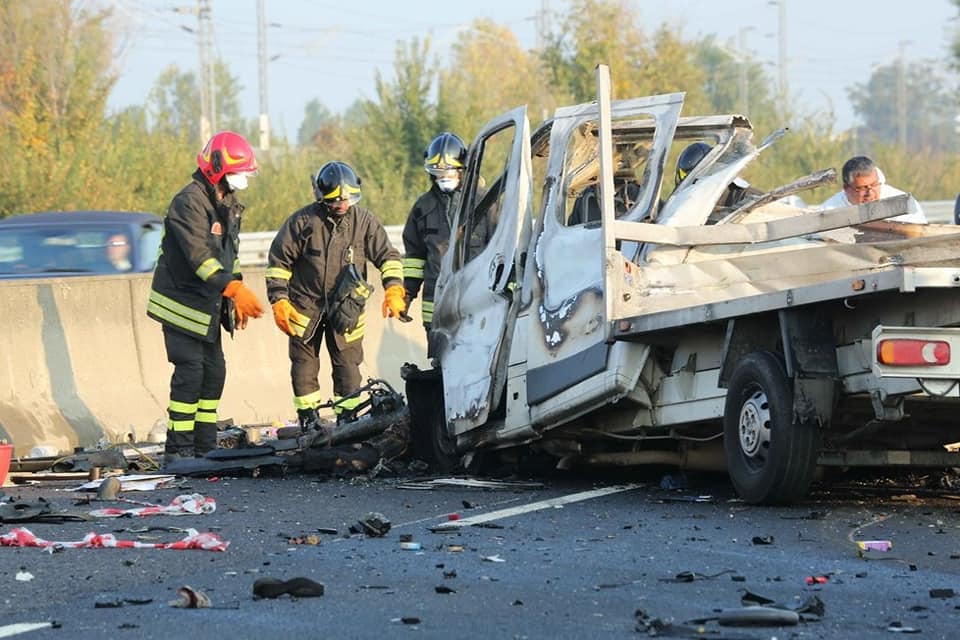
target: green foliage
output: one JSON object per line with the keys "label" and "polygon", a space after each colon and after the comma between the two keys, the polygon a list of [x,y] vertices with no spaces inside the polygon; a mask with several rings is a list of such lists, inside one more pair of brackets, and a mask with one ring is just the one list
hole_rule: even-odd
{"label": "green foliage", "polygon": [[[956,104],[955,80],[929,63],[909,65],[906,79],[909,109],[908,150],[896,148],[896,66],[880,67],[866,83],[850,88],[851,98],[866,127],[839,133],[830,114],[778,112],[774,104],[775,87],[761,64],[718,43],[714,36],[687,38],[678,28],[644,23],[631,0],[571,0],[565,13],[542,16],[537,49],[525,50],[509,28],[485,18],[460,31],[449,51],[433,52],[429,38],[397,43],[392,74],[377,77],[374,98],[357,101],[342,113],[331,113],[318,99],[307,104],[295,147],[274,138],[270,150],[257,152],[262,171],[241,198],[247,205],[244,228],[249,231],[275,229],[291,213],[313,200],[310,178],[327,160],[342,160],[354,166],[362,180],[363,204],[388,224],[402,224],[414,199],[430,185],[422,164],[424,147],[438,133],[449,129],[469,142],[486,122],[503,112],[525,104],[532,125],[550,117],[557,106],[594,100],[596,64],[610,64],[615,99],[682,91],[685,95],[684,116],[747,111],[759,140],[785,125],[791,130],[748,169],[747,179],[762,188],[771,188],[861,154],[871,155],[883,168],[890,183],[925,199],[953,199],[960,183],[957,136],[952,119]],[[8,154],[0,180],[0,215],[48,209],[109,208],[165,212],[171,197],[189,180],[200,145],[198,80],[194,72],[170,67],[158,77],[144,105],[107,115],[106,101],[116,79],[112,70],[114,43],[124,35],[114,31],[110,12],[90,9],[104,4],[65,0],[0,1],[0,31],[6,50],[0,62],[0,141]],[[236,130],[258,143],[258,122],[242,117],[239,102],[240,85],[222,61],[216,62],[218,128]],[[840,187],[835,185],[801,195],[810,203],[820,202]],[[954,40],[955,61],[960,69],[960,34]]]}

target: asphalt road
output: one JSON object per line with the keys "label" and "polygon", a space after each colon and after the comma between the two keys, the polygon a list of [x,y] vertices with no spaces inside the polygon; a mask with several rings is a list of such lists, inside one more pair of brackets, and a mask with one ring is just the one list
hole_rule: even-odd
{"label": "asphalt road", "polygon": [[[652,627],[667,637],[750,638],[890,638],[893,631],[918,630],[922,638],[957,638],[960,623],[960,502],[949,495],[928,495],[916,487],[818,489],[803,503],[785,508],[755,508],[736,500],[724,478],[702,478],[688,489],[662,490],[654,476],[633,487],[621,479],[554,475],[529,479],[543,486],[484,490],[461,487],[403,488],[400,478],[332,480],[313,477],[190,479],[181,487],[121,494],[123,498],[167,504],[177,495],[195,492],[216,499],[216,512],[206,515],[158,516],[80,522],[3,524],[0,536],[20,525],[46,540],[75,541],[92,531],[128,540],[172,542],[184,536],[178,531],[142,531],[143,526],[190,528],[218,534],[230,544],[226,551],[94,548],[48,552],[35,548],[0,547],[0,637],[16,623],[55,623],[17,636],[30,639],[139,638],[488,638],[549,638],[644,637]],[[806,615],[797,626],[719,627],[717,611],[739,608],[747,592],[791,607],[822,603],[821,616]],[[43,496],[56,507],[83,512],[102,506],[136,508],[128,503],[73,504],[77,494],[63,490],[77,483],[47,482],[38,486],[4,488],[9,498],[32,502]],[[300,575],[325,584],[323,597],[255,599],[251,590],[257,578],[291,579]],[[348,528],[370,512],[381,512],[393,525],[383,538],[350,533]],[[208,595],[213,608],[186,609],[169,606],[185,584]],[[889,540],[893,548],[859,558],[856,540]],[[402,549],[403,533],[422,548]],[[448,532],[430,531],[439,526],[459,527]]]}

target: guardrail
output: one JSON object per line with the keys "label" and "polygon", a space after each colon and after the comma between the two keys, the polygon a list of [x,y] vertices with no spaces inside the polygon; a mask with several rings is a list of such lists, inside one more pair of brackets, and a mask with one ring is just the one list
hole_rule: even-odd
{"label": "guardrail", "polygon": [[[274,230],[265,232],[257,232],[241,233],[240,254],[239,258],[242,266],[266,266],[270,245],[276,233]],[[920,203],[928,219],[932,223],[948,224],[953,222],[954,201],[946,200],[939,201],[925,201]],[[403,225],[387,225],[385,227],[391,242],[398,250],[403,251],[402,235]]]}

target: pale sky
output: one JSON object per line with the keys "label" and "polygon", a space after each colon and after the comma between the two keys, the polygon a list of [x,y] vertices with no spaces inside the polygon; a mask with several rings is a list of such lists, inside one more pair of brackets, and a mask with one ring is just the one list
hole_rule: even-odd
{"label": "pale sky", "polygon": [[[316,97],[330,110],[339,113],[359,97],[373,97],[375,72],[391,77],[396,42],[430,35],[433,54],[442,56],[459,31],[481,16],[511,28],[527,49],[536,46],[536,13],[543,7],[565,14],[567,0],[487,0],[463,2],[360,0],[329,2],[306,0],[265,0],[269,57],[267,91],[272,128],[294,138],[307,102]],[[876,65],[891,64],[902,49],[906,62],[948,58],[950,34],[958,27],[955,8],[949,0],[872,0],[866,3],[831,0],[778,0],[785,4],[787,20],[785,28],[787,83],[790,96],[805,111],[833,111],[841,128],[852,126],[856,118],[847,100],[846,87],[867,81]],[[112,109],[143,102],[160,72],[171,63],[191,72],[199,69],[195,13],[177,12],[178,8],[195,11],[198,0],[115,0],[110,3],[131,34],[118,64],[121,75],[109,102]],[[756,60],[767,65],[772,79],[777,82],[780,59],[779,4],[776,0],[633,0],[648,34],[665,21],[681,27],[686,38],[715,33],[720,42],[738,48],[741,37]],[[216,50],[242,84],[241,109],[247,119],[259,115],[256,0],[212,0]]]}

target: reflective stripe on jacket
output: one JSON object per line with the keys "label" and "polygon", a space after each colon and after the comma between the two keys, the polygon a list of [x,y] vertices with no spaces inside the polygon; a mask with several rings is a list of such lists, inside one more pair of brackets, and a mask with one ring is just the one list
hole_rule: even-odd
{"label": "reflective stripe on jacket", "polygon": [[[366,280],[366,263],[371,261],[381,274],[383,288],[402,283],[403,269],[399,253],[392,245],[382,224],[370,211],[354,205],[340,216],[330,215],[324,205],[314,202],[292,214],[281,226],[271,245],[265,277],[270,304],[287,298],[295,308],[311,319],[300,335],[305,340],[311,339],[327,311],[337,278],[344,267],[353,262]],[[356,340],[363,328],[362,324],[347,337]]]}
{"label": "reflective stripe on jacket", "polygon": [[[436,285],[440,271],[442,258],[448,249],[450,241],[452,224],[459,204],[460,190],[450,193],[444,193],[434,184],[430,190],[420,196],[409,213],[403,230],[404,254],[404,287],[408,298],[415,299],[423,285],[422,307],[422,321],[427,324],[432,323],[433,305]],[[474,230],[470,244],[475,253],[485,245],[493,231],[491,222],[485,219],[483,224]],[[483,191],[477,197],[482,200]]]}
{"label": "reflective stripe on jacket", "polygon": [[[193,181],[187,185],[173,198],[164,221],[164,231],[147,308],[147,315],[167,326],[207,341],[213,341],[218,333],[222,315],[227,316],[232,305],[224,305],[223,290],[231,280],[241,278],[238,256],[241,216],[244,208],[231,192],[217,202],[215,188],[197,171],[193,175]],[[232,318],[223,317],[228,328],[232,327]]]}

